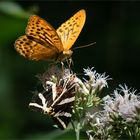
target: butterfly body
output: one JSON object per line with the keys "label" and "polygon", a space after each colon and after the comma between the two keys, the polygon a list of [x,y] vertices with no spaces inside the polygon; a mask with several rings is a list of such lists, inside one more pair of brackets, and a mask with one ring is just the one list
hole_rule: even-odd
{"label": "butterfly body", "polygon": [[70,58],[72,54],[72,52],[71,48],[78,37],[83,27],[85,22],[86,16],[85,10],[80,10],[75,14],[68,20],[64,23],[56,30],[51,26],[48,22],[36,15],[34,15],[30,16],[27,27],[25,32],[26,34],[18,38],[15,43],[15,47],[18,52],[23,56],[31,60],[49,60],[59,62],[65,61],[63,60]]}
{"label": "butterfly body", "polygon": [[58,57],[54,60],[57,62],[62,62],[67,59],[71,58],[71,56],[73,52],[72,50],[66,50],[68,51],[64,51],[61,53],[59,53]]}

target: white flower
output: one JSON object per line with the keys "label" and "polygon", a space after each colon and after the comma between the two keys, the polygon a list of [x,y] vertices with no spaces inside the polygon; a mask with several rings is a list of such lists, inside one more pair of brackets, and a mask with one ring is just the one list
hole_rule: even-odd
{"label": "white flower", "polygon": [[110,76],[105,76],[105,73],[101,74],[96,73],[96,81],[95,86],[100,88],[98,89],[101,90],[103,89],[101,88],[108,87],[108,85],[107,80],[111,80],[111,78],[107,78]]}
{"label": "white flower", "polygon": [[115,90],[114,93],[114,97],[110,97],[109,95],[103,98],[104,102],[104,111],[108,114],[112,113],[116,114],[115,113],[121,116],[126,122],[135,121],[136,121],[136,117],[138,116],[140,109],[140,99],[139,95],[137,95],[135,94],[136,90],[132,90],[131,92],[131,87],[129,90],[128,88],[125,84],[124,88],[122,85],[119,85],[120,88]]}
{"label": "white flower", "polygon": [[105,87],[108,87],[107,80],[109,80],[112,78],[107,78],[110,76],[105,76],[105,73],[101,74],[97,73],[96,70],[92,70],[94,69],[93,66],[90,70],[90,68],[84,69],[84,75],[87,76],[88,76],[88,80],[85,78],[83,78],[84,80],[85,81],[79,80],[79,84],[81,87],[80,91],[81,90],[84,94],[87,94],[95,92],[98,90],[100,91],[101,90]]}
{"label": "white flower", "polygon": [[122,137],[126,136],[126,138],[131,138],[133,137],[135,139],[139,138],[140,134],[140,98],[139,94],[136,94],[136,90],[129,88],[125,85],[124,86],[120,85],[119,84],[119,88],[115,90],[114,91],[114,96],[111,96],[107,95],[107,96],[103,98],[103,110],[92,114],[87,114],[87,121],[90,127],[89,128],[87,131],[87,132],[89,139],[89,140],[98,139],[118,139]]}
{"label": "white flower", "polygon": [[[89,67],[86,69],[84,69],[84,74],[89,77],[91,82],[94,83],[95,81],[95,77],[96,71],[94,70],[95,71],[91,71],[95,68],[94,67],[90,68]],[[85,81],[86,81],[86,80],[85,79]]]}

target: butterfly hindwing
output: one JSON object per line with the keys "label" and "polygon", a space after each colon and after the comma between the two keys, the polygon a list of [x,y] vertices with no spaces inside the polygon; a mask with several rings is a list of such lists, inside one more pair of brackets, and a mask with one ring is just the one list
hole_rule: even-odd
{"label": "butterfly hindwing", "polygon": [[15,45],[15,47],[18,52],[23,56],[29,59],[34,60],[38,60],[42,59],[49,60],[55,59],[57,53],[58,53],[56,49],[54,48],[46,47],[42,45],[37,42],[30,39],[25,35],[20,37],[16,40]]}

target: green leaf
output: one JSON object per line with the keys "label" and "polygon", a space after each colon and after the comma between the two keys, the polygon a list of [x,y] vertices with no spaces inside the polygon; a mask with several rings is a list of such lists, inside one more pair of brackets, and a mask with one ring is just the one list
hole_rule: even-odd
{"label": "green leaf", "polygon": [[3,2],[0,2],[0,11],[6,14],[11,15],[17,17],[24,18],[28,18],[32,13],[27,11],[27,13],[20,5],[16,4],[18,3],[7,1]]}

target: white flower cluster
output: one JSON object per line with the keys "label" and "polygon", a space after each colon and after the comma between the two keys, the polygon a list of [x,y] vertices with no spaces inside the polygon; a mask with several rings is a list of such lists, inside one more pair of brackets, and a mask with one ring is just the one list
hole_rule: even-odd
{"label": "white flower cluster", "polygon": [[87,76],[88,76],[88,80],[84,78],[83,77],[84,81],[83,81],[79,79],[78,78],[78,82],[81,88],[80,87],[79,91],[81,90],[82,93],[87,94],[94,92],[96,92],[96,90],[100,91],[101,90],[105,87],[108,87],[107,80],[109,80],[112,78],[107,78],[110,76],[105,76],[105,73],[101,74],[97,73],[96,70],[93,70],[93,67],[91,68],[84,69],[84,75]]}
{"label": "white flower cluster", "polygon": [[131,92],[131,87],[129,90],[128,88],[125,84],[124,88],[121,84],[120,87],[120,88],[115,90],[114,93],[114,98],[109,96],[109,95],[103,98],[104,104],[104,112],[106,112],[108,114],[112,113],[117,114],[123,118],[126,122],[131,122],[132,120],[132,122],[136,121],[136,117],[138,116],[140,109],[140,96],[135,94],[136,90],[132,90]]}
{"label": "white flower cluster", "polygon": [[129,88],[125,85],[124,86],[120,85],[119,84],[119,88],[115,90],[114,91],[113,96],[109,96],[109,95],[106,96],[102,99],[103,103],[102,105],[103,109],[103,110],[97,112],[92,114],[90,113],[87,114],[88,125],[92,128],[86,131],[89,137],[89,140],[96,139],[102,139],[111,138],[109,139],[121,138],[121,136],[126,136],[126,138],[132,138],[132,136],[136,138],[140,136],[140,127],[139,129],[140,123],[140,98],[139,94],[136,94],[136,90]]}
{"label": "white flower cluster", "polygon": [[85,118],[86,113],[87,113],[90,108],[95,108],[100,102],[99,94],[101,90],[105,87],[108,87],[107,80],[109,80],[111,79],[107,77],[109,76],[105,76],[105,72],[104,74],[100,74],[96,72],[93,68],[86,68],[88,69],[84,69],[84,78],[82,80],[79,78],[78,77],[76,78],[77,82],[77,88],[75,96],[75,102],[74,106],[73,113],[76,119],[79,117],[80,118]]}

